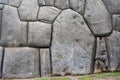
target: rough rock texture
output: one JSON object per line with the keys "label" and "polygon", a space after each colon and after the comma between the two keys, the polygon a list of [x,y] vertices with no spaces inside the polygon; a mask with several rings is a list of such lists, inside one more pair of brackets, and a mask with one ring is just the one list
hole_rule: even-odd
{"label": "rough rock texture", "polygon": [[69,8],[69,1],[67,0],[55,0],[55,6],[61,9],[64,9]]}
{"label": "rough rock texture", "polygon": [[21,2],[23,1],[21,0],[9,0],[9,3],[7,4],[17,7],[19,7]]}
{"label": "rough rock texture", "polygon": [[51,72],[50,59],[50,53],[49,49],[40,49],[40,55],[41,69],[41,77],[50,77],[51,76]]}
{"label": "rough rock texture", "polygon": [[45,5],[45,1],[43,0],[38,0],[38,2],[40,6]]}
{"label": "rough rock texture", "polygon": [[8,1],[10,0],[0,0],[0,3],[7,4],[8,4]]}
{"label": "rough rock texture", "polygon": [[103,1],[110,13],[115,14],[116,14],[120,13],[120,0],[103,0]]}
{"label": "rough rock texture", "polygon": [[113,71],[120,70],[120,32],[114,31],[113,31],[112,35],[106,38],[107,45],[109,56],[108,54],[109,60],[109,65],[110,71]]}
{"label": "rough rock texture", "polygon": [[25,48],[7,48],[5,49],[5,53],[3,67],[3,78],[25,78],[34,77],[38,77],[39,75],[39,54],[37,49],[24,47]]}
{"label": "rough rock texture", "polygon": [[107,71],[108,69],[108,53],[107,52],[105,38],[103,37],[98,37],[97,40],[97,46],[95,47],[97,47],[96,51],[95,62],[95,66],[94,73],[102,72],[103,71]]}
{"label": "rough rock texture", "polygon": [[113,15],[112,19],[113,21],[113,29],[120,32],[120,15]]}
{"label": "rough rock texture", "polygon": [[37,20],[37,15],[39,7],[38,2],[37,0],[22,0],[22,2],[19,8],[18,8],[20,16],[20,19],[24,21],[25,20],[29,21],[30,19],[30,21],[33,20]]}
{"label": "rough rock texture", "polygon": [[77,12],[83,15],[85,6],[85,0],[69,0],[70,4],[70,8],[71,8]]}
{"label": "rough rock texture", "polygon": [[50,46],[51,34],[51,24],[49,24],[41,22],[30,22],[29,24],[28,37],[28,42],[29,46],[38,47],[49,47]]}
{"label": "rough rock texture", "polygon": [[2,62],[3,58],[3,49],[4,48],[0,47],[0,79],[2,77],[2,73],[1,68],[2,68],[2,64],[3,60]]}
{"label": "rough rock texture", "polygon": [[52,23],[58,15],[60,12],[60,10],[54,7],[50,6],[46,6],[44,7],[40,7],[38,16],[38,20],[43,21],[48,23]]}
{"label": "rough rock texture", "polygon": [[102,1],[103,0],[87,0],[86,3],[85,15],[84,16],[89,25],[89,26],[91,30],[95,36],[106,36],[110,35],[110,34],[112,30],[111,18],[110,14],[105,7]]}
{"label": "rough rock texture", "polygon": [[9,6],[5,5],[7,6],[4,6],[3,14],[2,18],[2,22],[1,35],[1,45],[6,46],[22,46],[26,45],[26,38],[27,34],[26,36],[27,32],[26,34],[27,29],[27,25],[26,22],[21,22],[19,19],[18,13],[16,8]]}
{"label": "rough rock texture", "polygon": [[83,18],[80,14],[77,13],[70,9],[66,9],[68,10],[63,10],[61,14],[60,14],[56,20],[53,25],[53,37],[51,50],[52,56],[52,64],[53,74],[58,74],[62,75],[69,74],[86,74],[91,73],[92,67],[92,61],[94,44],[95,39],[91,32],[90,31]]}
{"label": "rough rock texture", "polygon": [[54,4],[54,0],[43,0],[45,1],[45,5],[53,6]]}

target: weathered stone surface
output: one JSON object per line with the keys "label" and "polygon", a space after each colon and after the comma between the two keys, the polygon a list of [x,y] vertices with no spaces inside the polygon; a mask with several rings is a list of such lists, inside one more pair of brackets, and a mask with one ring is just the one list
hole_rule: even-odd
{"label": "weathered stone surface", "polygon": [[5,51],[4,59],[3,68],[3,78],[29,78],[38,77],[39,75],[39,54],[38,49],[23,47],[25,48],[6,48]]}
{"label": "weathered stone surface", "polygon": [[86,3],[85,15],[84,16],[90,26],[91,31],[92,31],[95,36],[106,36],[110,35],[111,31],[112,31],[112,27],[111,22],[112,24],[111,20],[111,16],[105,7],[102,1],[103,0],[87,0]]}
{"label": "weathered stone surface", "polygon": [[43,21],[48,23],[52,23],[56,17],[57,17],[60,12],[60,10],[54,7],[50,6],[46,6],[44,7],[40,7],[39,13],[38,16],[38,20]]}
{"label": "weathered stone surface", "polygon": [[0,0],[0,3],[7,4],[8,4],[8,1],[10,0]]}
{"label": "weathered stone surface", "polygon": [[115,14],[116,14],[120,13],[120,0],[103,0],[103,1],[110,13]]}
{"label": "weathered stone surface", "polygon": [[26,36],[27,32],[26,34],[27,30],[27,23],[25,22],[20,22],[17,10],[16,8],[9,6],[5,5],[7,6],[4,6],[3,14],[2,18],[2,22],[1,35],[1,45],[6,46],[24,46],[26,43]]}
{"label": "weathered stone surface", "polygon": [[51,76],[51,72],[50,61],[50,53],[49,49],[40,49],[40,55],[41,69],[41,77],[50,77]]}
{"label": "weathered stone surface", "polygon": [[2,70],[1,72],[2,65],[3,53],[3,49],[4,48],[0,47],[0,79],[2,76]]}
{"label": "weathered stone surface", "polygon": [[9,0],[9,3],[8,4],[13,6],[18,7],[20,6],[21,0]]}
{"label": "weathered stone surface", "polygon": [[70,9],[66,9],[68,10],[63,10],[59,16],[58,17],[53,24],[53,37],[54,35],[52,42],[51,52],[52,58],[52,64],[53,74],[59,74],[63,75],[68,74],[86,74],[91,73],[92,69],[93,50],[94,46],[95,39],[91,32],[90,31],[83,18],[80,14],[77,13]]}
{"label": "weathered stone surface", "polygon": [[98,37],[97,40],[97,44],[96,48],[97,46],[96,51],[95,64],[95,68],[94,66],[95,70],[94,68],[94,73],[102,72],[103,71],[107,71],[108,69],[108,53],[107,52],[105,38],[103,37]]}
{"label": "weathered stone surface", "polygon": [[109,56],[108,54],[109,62],[110,69],[111,71],[115,71],[119,69],[120,69],[120,32],[114,31],[113,31],[112,35],[106,38],[106,40],[108,52]]}
{"label": "weathered stone surface", "polygon": [[[0,10],[0,32],[1,34],[1,30],[2,20],[2,10]],[[1,39],[1,35],[0,37]]]}
{"label": "weathered stone surface", "polygon": [[20,19],[23,20],[28,20],[26,21],[33,20],[37,20],[37,15],[39,7],[38,2],[37,0],[22,0],[21,6],[18,8],[20,16]]}
{"label": "weathered stone surface", "polygon": [[38,2],[40,6],[45,5],[45,1],[43,0],[38,0]]}
{"label": "weathered stone surface", "polygon": [[29,46],[40,47],[50,47],[51,33],[51,24],[49,24],[41,22],[30,22],[29,24],[28,37],[28,42]]}
{"label": "weathered stone surface", "polygon": [[84,11],[85,4],[85,0],[70,0],[70,8],[71,8],[77,12],[83,15]]}
{"label": "weathered stone surface", "polygon": [[2,4],[0,4],[0,9],[1,11],[4,7],[4,5]]}
{"label": "weathered stone surface", "polygon": [[55,0],[55,5],[57,8],[64,9],[69,8],[69,4],[68,0]]}
{"label": "weathered stone surface", "polygon": [[114,15],[112,16],[113,24],[113,29],[120,32],[120,15]]}
{"label": "weathered stone surface", "polygon": [[54,0],[43,0],[45,1],[45,5],[53,6],[54,4]]}

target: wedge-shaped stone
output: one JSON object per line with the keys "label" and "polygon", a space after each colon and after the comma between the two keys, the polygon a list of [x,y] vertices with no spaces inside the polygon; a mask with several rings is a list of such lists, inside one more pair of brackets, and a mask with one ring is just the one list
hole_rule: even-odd
{"label": "wedge-shaped stone", "polygon": [[114,31],[113,31],[112,35],[106,38],[107,46],[109,57],[109,62],[110,70],[113,71],[120,70],[120,32]]}
{"label": "wedge-shaped stone", "polygon": [[13,6],[18,7],[20,6],[21,0],[9,0],[9,3],[8,4]]}
{"label": "wedge-shaped stone", "polygon": [[28,21],[33,20],[31,21],[36,20],[37,20],[37,15],[39,7],[38,2],[37,0],[22,0],[21,6],[18,8],[20,16],[20,19],[25,21],[26,20]]}
{"label": "wedge-shaped stone", "polygon": [[39,13],[38,16],[38,20],[43,21],[48,23],[52,23],[56,17],[57,17],[60,12],[60,10],[54,7],[50,6],[43,6],[45,7],[40,7]]}
{"label": "wedge-shaped stone", "polygon": [[86,0],[86,4],[85,15],[84,16],[86,20],[90,26],[89,26],[91,30],[95,36],[106,36],[110,35],[110,34],[112,30],[111,20],[111,16],[105,7],[102,1],[103,0]]}
{"label": "wedge-shaped stone", "polygon": [[57,8],[64,9],[69,8],[69,4],[68,0],[55,0],[55,5]]}
{"label": "wedge-shaped stone", "polygon": [[83,15],[84,11],[85,4],[85,0],[70,0],[70,7],[77,12]]}
{"label": "wedge-shaped stone", "polygon": [[50,77],[51,76],[51,72],[50,59],[50,53],[49,48],[47,49],[40,49],[40,55],[41,69],[41,77]]}
{"label": "wedge-shaped stone", "polygon": [[120,0],[103,0],[103,1],[110,13],[115,14],[116,14],[120,13]]}
{"label": "wedge-shaped stone", "polygon": [[2,18],[2,22],[1,35],[1,45],[6,46],[25,46],[26,42],[27,27],[27,23],[25,22],[21,22],[19,19],[18,13],[16,8],[9,6],[5,5],[7,6],[4,6],[3,14]]}
{"label": "wedge-shaped stone", "polygon": [[2,66],[3,54],[3,49],[4,48],[0,47],[0,79],[2,76],[2,69],[1,71]]}
{"label": "wedge-shaped stone", "polygon": [[43,0],[38,0],[38,2],[40,6],[45,5],[45,1]]}
{"label": "wedge-shaped stone", "polygon": [[51,51],[52,59],[52,63],[53,75],[60,74],[58,75],[73,74],[86,74],[91,73],[92,69],[93,61],[93,54],[94,56],[93,51],[95,39],[85,22],[82,16],[76,12],[70,9],[66,9],[68,10],[63,10],[59,16],[58,17],[53,24],[53,37]]}
{"label": "wedge-shaped stone", "polygon": [[45,1],[45,5],[54,6],[54,0],[43,0]]}
{"label": "wedge-shaped stone", "polygon": [[50,47],[51,33],[51,24],[49,24],[41,22],[30,22],[29,24],[28,37],[28,42],[29,46],[38,47]]}
{"label": "wedge-shaped stone", "polygon": [[120,32],[120,15],[116,15],[116,14],[112,16],[113,24],[113,29]]}
{"label": "wedge-shaped stone", "polygon": [[38,77],[39,75],[39,53],[38,49],[23,47],[25,48],[6,48],[5,51],[4,59],[3,68],[3,76],[1,77],[6,78],[29,78]]}

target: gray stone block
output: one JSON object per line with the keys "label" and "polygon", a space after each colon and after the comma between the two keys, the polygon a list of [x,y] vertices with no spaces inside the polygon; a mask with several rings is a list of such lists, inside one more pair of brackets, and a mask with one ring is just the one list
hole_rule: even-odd
{"label": "gray stone block", "polygon": [[51,72],[50,59],[50,53],[49,48],[47,49],[40,49],[40,55],[41,69],[41,77],[50,77],[51,76]]}
{"label": "gray stone block", "polygon": [[87,0],[86,3],[85,15],[84,16],[89,25],[89,26],[91,30],[95,36],[102,36],[100,37],[109,36],[111,34],[112,30],[112,24],[110,23],[112,23],[111,19],[111,15],[110,14],[107,10],[105,6],[102,1],[103,0]]}
{"label": "gray stone block", "polygon": [[38,16],[38,20],[49,23],[52,23],[56,17],[57,17],[60,12],[60,10],[54,7],[50,6],[43,6],[45,7],[40,7]]}
{"label": "gray stone block", "polygon": [[27,34],[27,23],[25,22],[21,22],[19,19],[18,13],[16,8],[9,6],[5,5],[4,7],[2,19],[1,35],[1,45],[4,46],[25,46],[26,45],[26,41],[27,37],[26,38]]}
{"label": "gray stone block", "polygon": [[23,1],[21,0],[9,0],[9,3],[7,4],[17,7],[19,7],[21,2]]}
{"label": "gray stone block", "polygon": [[4,4],[8,4],[8,1],[10,0],[0,0],[0,3]]}
{"label": "gray stone block", "polygon": [[54,0],[43,0],[45,1],[45,5],[54,6]]}
{"label": "gray stone block", "polygon": [[5,48],[4,62],[3,65],[3,72],[2,77],[5,78],[28,78],[39,77],[39,53],[38,49],[23,47],[25,48]]}
{"label": "gray stone block", "polygon": [[30,22],[29,24],[28,37],[28,42],[29,46],[38,47],[50,47],[51,33],[51,29],[52,25],[50,24],[45,23],[41,22]]}
{"label": "gray stone block", "polygon": [[107,48],[108,52],[109,56],[108,54],[109,62],[109,67],[110,71],[113,71],[120,70],[120,32],[116,31],[113,31],[112,35],[106,38]]}
{"label": "gray stone block", "polygon": [[0,79],[2,76],[2,70],[1,72],[2,66],[3,54],[3,49],[4,48],[0,47]]}
{"label": "gray stone block", "polygon": [[77,12],[83,15],[84,11],[85,4],[85,0],[70,0],[70,8],[71,8]]}
{"label": "gray stone block", "polygon": [[111,14],[119,14],[120,12],[120,0],[103,0],[104,3]]}
{"label": "gray stone block", "polygon": [[95,37],[92,34],[84,20],[82,16],[76,12],[70,9],[66,9],[68,10],[63,10],[59,16],[58,17],[53,24],[53,35],[51,51],[52,59],[52,63],[53,75],[57,75],[74,74],[87,74],[91,73],[92,69],[93,61],[93,55],[94,57],[93,50],[95,41]]}
{"label": "gray stone block", "polygon": [[37,0],[22,0],[21,6],[18,8],[20,16],[20,19],[24,21],[32,21],[37,20],[37,15],[39,7],[38,2]]}
{"label": "gray stone block", "polygon": [[38,0],[38,2],[40,6],[45,5],[45,1],[43,0]]}
{"label": "gray stone block", "polygon": [[112,17],[113,23],[113,29],[120,32],[120,15],[118,15],[114,14]]}
{"label": "gray stone block", "polygon": [[0,10],[3,10],[4,6],[3,4],[0,4]]}
{"label": "gray stone block", "polygon": [[65,9],[69,8],[69,1],[67,0],[55,0],[55,5],[56,7],[61,9]]}

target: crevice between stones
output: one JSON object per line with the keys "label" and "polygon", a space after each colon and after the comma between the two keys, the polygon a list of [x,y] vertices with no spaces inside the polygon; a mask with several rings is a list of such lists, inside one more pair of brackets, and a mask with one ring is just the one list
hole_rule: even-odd
{"label": "crevice between stones", "polygon": [[4,46],[2,53],[2,57],[1,68],[1,78],[3,75],[3,70],[4,58],[5,52],[5,48]]}

